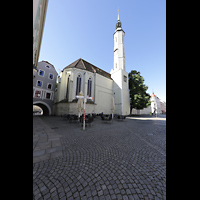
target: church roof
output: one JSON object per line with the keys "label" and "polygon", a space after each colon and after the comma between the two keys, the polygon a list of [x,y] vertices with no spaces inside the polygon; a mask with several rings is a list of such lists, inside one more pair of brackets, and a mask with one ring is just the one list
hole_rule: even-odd
{"label": "church roof", "polygon": [[154,93],[150,96],[152,97],[156,97],[156,95]]}
{"label": "church roof", "polygon": [[63,70],[69,68],[76,68],[89,71],[93,73],[97,73],[107,78],[112,79],[111,76],[111,74],[101,69],[86,61],[81,58],[79,58],[79,59],[75,61],[69,65],[64,68]]}

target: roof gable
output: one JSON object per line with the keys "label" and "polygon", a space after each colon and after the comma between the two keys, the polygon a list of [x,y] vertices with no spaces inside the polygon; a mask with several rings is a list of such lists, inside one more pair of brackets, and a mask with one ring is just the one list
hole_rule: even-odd
{"label": "roof gable", "polygon": [[93,73],[97,73],[107,78],[112,79],[111,76],[112,75],[107,72],[99,68],[84,60],[80,58],[79,59],[75,61],[69,65],[64,68],[63,70],[69,68],[76,68],[89,71]]}

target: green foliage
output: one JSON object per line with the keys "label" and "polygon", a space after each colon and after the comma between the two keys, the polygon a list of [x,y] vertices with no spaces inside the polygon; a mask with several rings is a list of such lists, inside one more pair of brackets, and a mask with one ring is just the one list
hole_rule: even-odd
{"label": "green foliage", "polygon": [[144,85],[144,79],[140,74],[140,72],[135,71],[137,70],[132,70],[129,74],[129,80],[130,98],[130,111],[132,111],[132,108],[138,109],[142,109],[147,107],[151,104],[150,99],[150,95],[147,93],[146,92],[148,88],[148,86]]}

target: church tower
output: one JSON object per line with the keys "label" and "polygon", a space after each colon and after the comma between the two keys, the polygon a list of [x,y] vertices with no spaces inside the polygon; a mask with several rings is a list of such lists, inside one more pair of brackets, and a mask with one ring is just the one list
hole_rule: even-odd
{"label": "church tower", "polygon": [[116,25],[116,29],[113,35],[114,41],[114,69],[111,70],[111,77],[114,81],[113,86],[113,91],[115,102],[115,114],[124,115],[128,115],[130,112],[130,102],[129,89],[128,78],[128,74],[126,71],[125,60],[124,41],[124,37],[125,33],[123,29],[122,28],[122,24],[119,18],[119,9],[118,12],[118,19]]}

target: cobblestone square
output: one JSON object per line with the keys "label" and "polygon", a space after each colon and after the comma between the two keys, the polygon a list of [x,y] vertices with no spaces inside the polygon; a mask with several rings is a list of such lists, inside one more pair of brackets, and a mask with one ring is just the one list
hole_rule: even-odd
{"label": "cobblestone square", "polygon": [[93,123],[83,131],[80,124],[76,123],[70,123],[60,117],[51,116],[33,117],[33,199],[57,199],[68,200],[73,199],[77,200],[102,199],[111,199],[135,200],[140,199],[144,200],[157,199],[166,199],[166,118],[164,114],[157,117],[128,117],[123,121],[118,121],[114,119],[111,123],[102,123],[100,117],[96,117]]}

